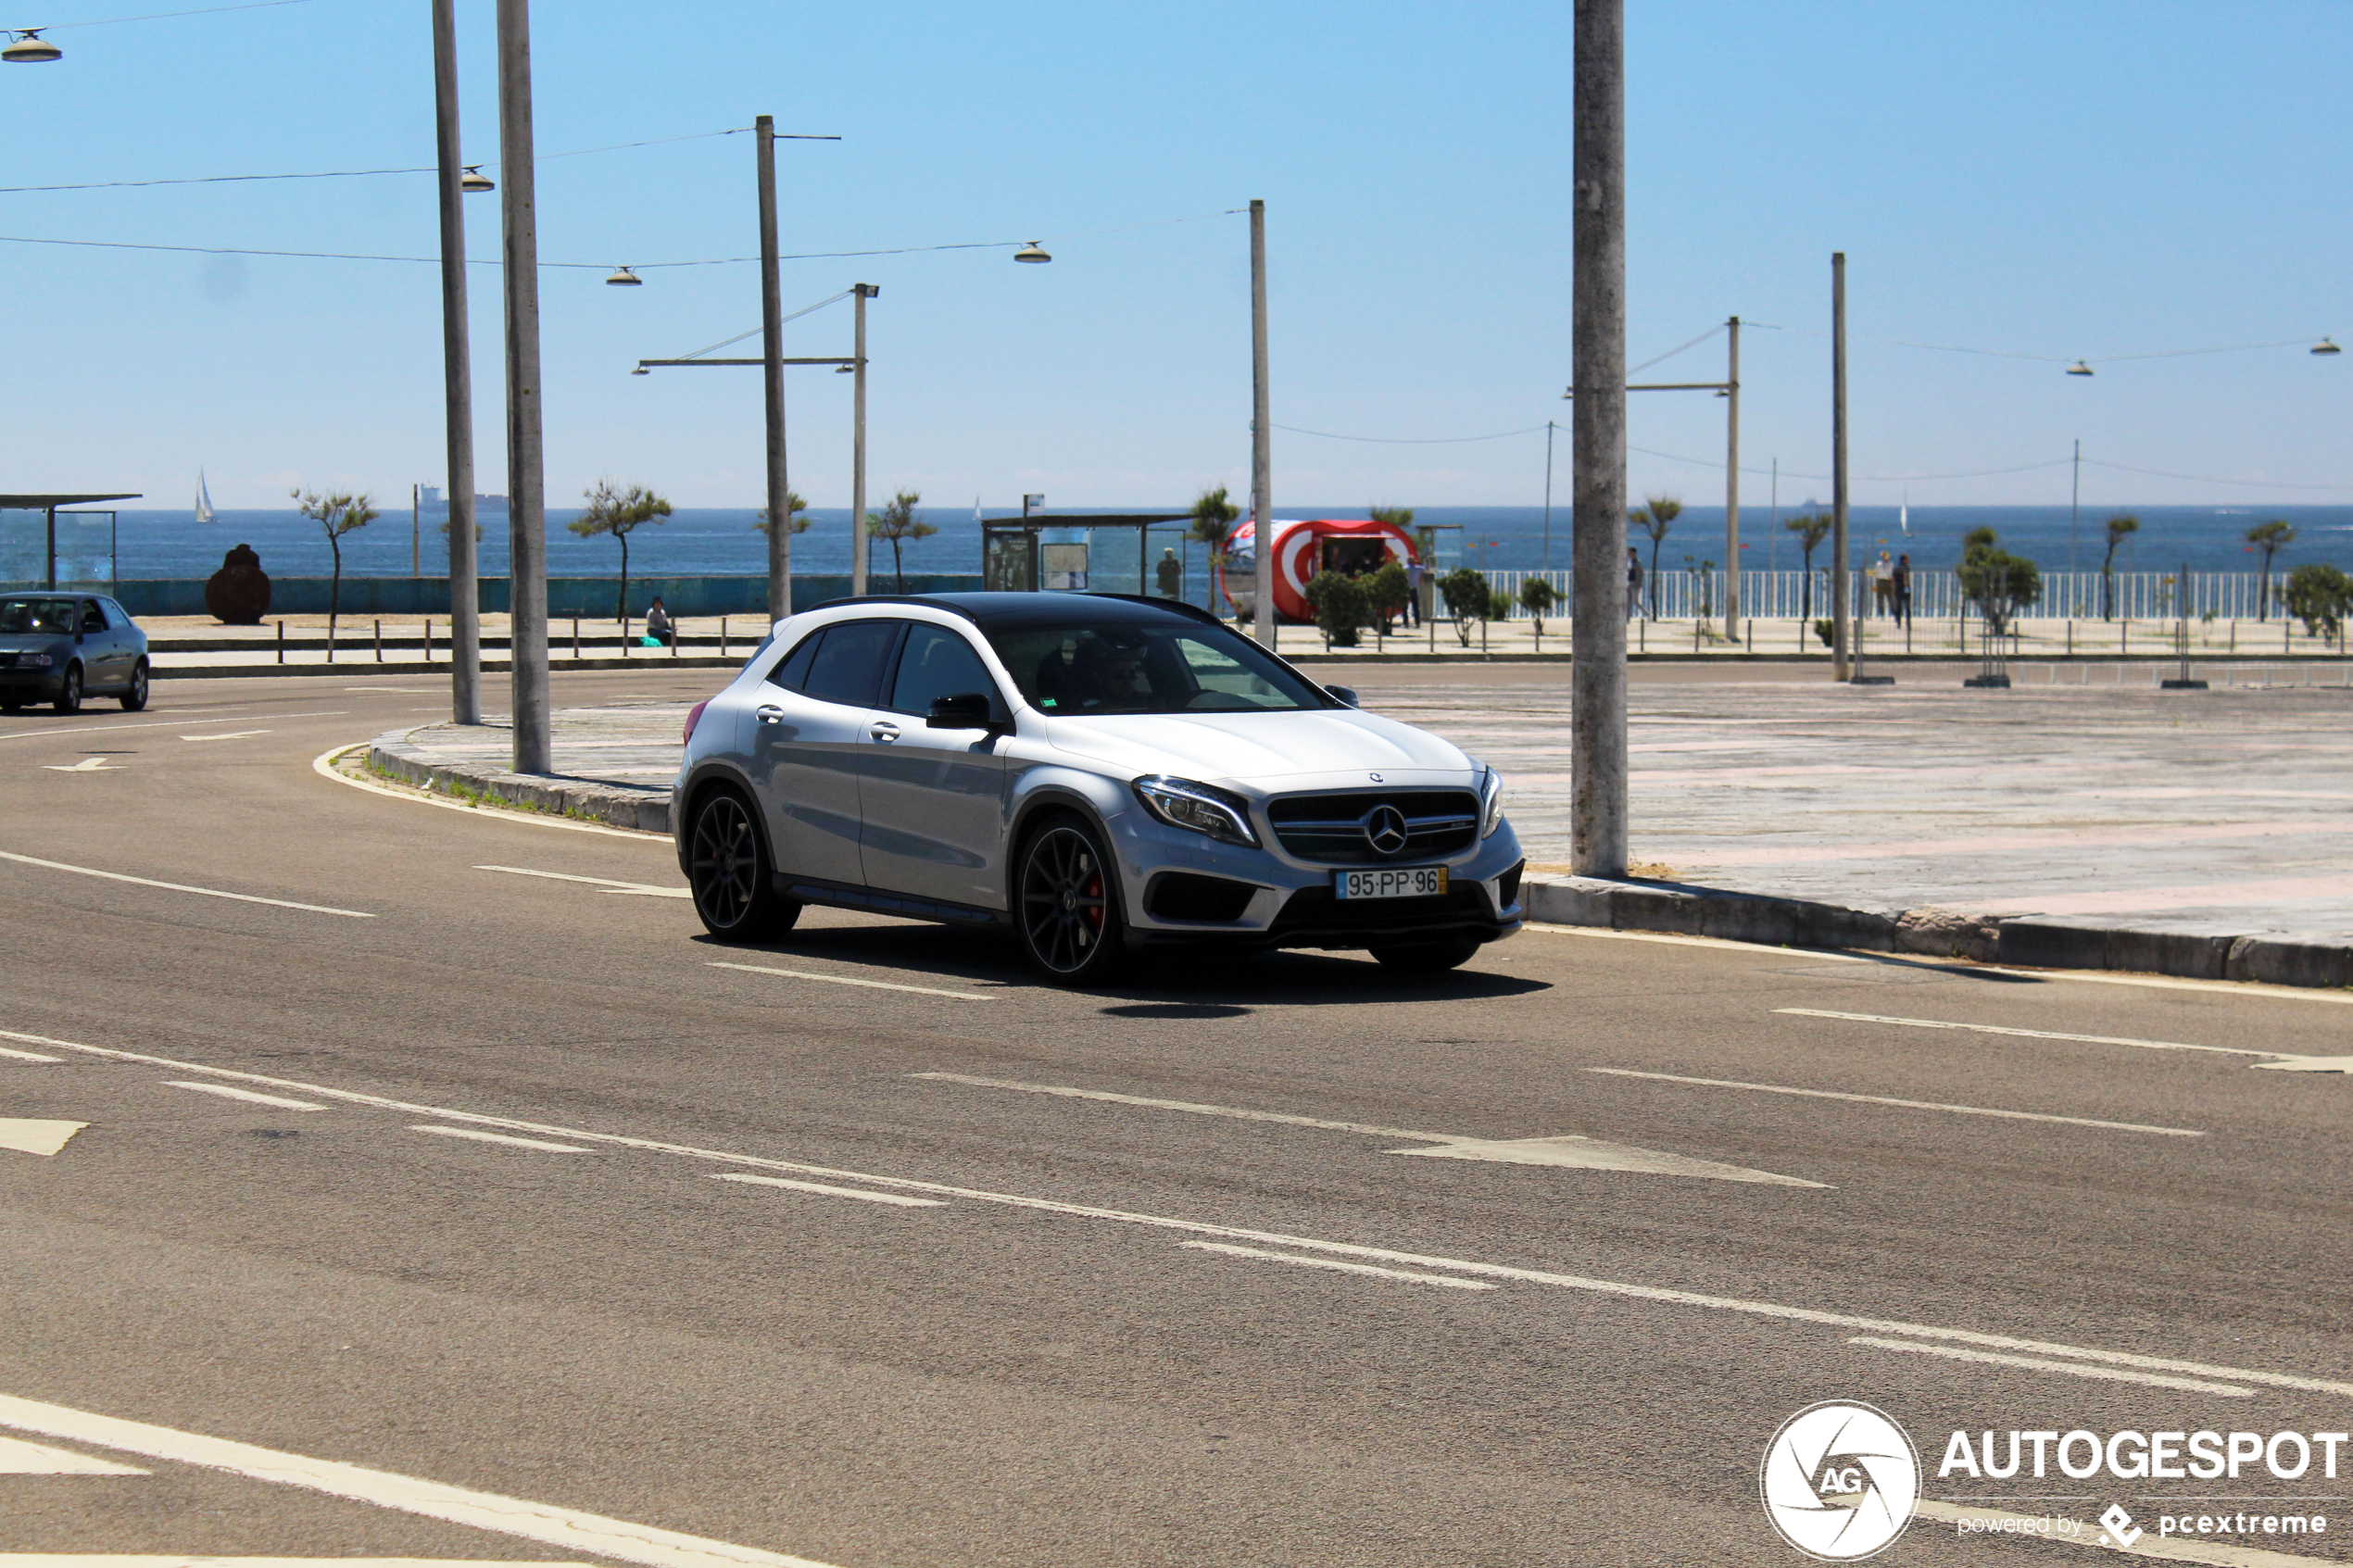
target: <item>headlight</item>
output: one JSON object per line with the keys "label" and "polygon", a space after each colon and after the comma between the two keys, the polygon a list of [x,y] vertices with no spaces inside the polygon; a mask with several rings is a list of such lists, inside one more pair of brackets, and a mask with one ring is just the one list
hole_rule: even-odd
{"label": "headlight", "polygon": [[47,668],[54,662],[52,655],[45,653],[21,653],[17,656],[16,663],[19,668]]}
{"label": "headlight", "polygon": [[1481,833],[1482,838],[1491,835],[1502,823],[1504,791],[1500,773],[1491,768],[1487,770],[1482,786],[1483,805]]}
{"label": "headlight", "polygon": [[1134,793],[1154,816],[1173,826],[1197,832],[1222,841],[1255,847],[1260,843],[1250,823],[1248,800],[1239,795],[1197,782],[1162,775],[1151,775],[1134,780]]}

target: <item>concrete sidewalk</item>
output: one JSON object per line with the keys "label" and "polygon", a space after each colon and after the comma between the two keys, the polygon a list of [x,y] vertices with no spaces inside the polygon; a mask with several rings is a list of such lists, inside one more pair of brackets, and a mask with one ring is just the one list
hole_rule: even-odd
{"label": "concrete sidewalk", "polygon": [[[1781,940],[1889,945],[1903,916],[1919,948],[1995,956],[1995,928],[2027,916],[2092,931],[2120,926],[2204,941],[2259,934],[2343,947],[2353,933],[2353,691],[2323,686],[2178,693],[2100,685],[1964,691],[1953,668],[1892,687],[1855,688],[1800,679],[1754,679],[1719,668],[1637,673],[1632,687],[1631,798],[1635,875],[1662,895],[1717,889],[1861,913],[1863,925],[1780,915]],[[1537,875],[1568,873],[1568,697],[1564,671],[1533,665],[1430,665],[1353,670],[1366,708],[1441,734],[1504,771],[1511,816]],[[414,779],[461,778],[510,798],[666,831],[666,785],[678,762],[683,704],[563,710],[556,726],[558,780],[505,775],[506,731],[432,725],[377,741],[376,764]],[[1643,914],[1587,893],[1578,912],[1548,895],[1557,919],[1698,929],[1692,911]],[[1763,919],[1752,900],[1738,919]]]}

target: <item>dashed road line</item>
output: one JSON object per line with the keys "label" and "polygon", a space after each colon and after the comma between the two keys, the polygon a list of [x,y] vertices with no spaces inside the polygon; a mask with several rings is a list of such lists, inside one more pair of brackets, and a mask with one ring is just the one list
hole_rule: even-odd
{"label": "dashed road line", "polygon": [[55,1056],[12,1048],[0,1047],[0,1058],[39,1063],[59,1063],[67,1059]]}
{"label": "dashed road line", "polygon": [[1479,1291],[1500,1288],[1494,1282],[1449,1275],[1415,1272],[1328,1259],[1302,1256],[1222,1243],[1195,1240],[1179,1243],[1179,1247],[1261,1261],[1269,1261],[1347,1273],[1461,1289]]}
{"label": "dashed road line", "polygon": [[[137,1468],[68,1450],[15,1438],[0,1437],[0,1474],[49,1475],[145,1475],[150,1473]],[[0,1568],[4,1568],[11,1560],[9,1556],[0,1555]]]}
{"label": "dashed road line", "polygon": [[409,1131],[455,1138],[550,1152],[588,1152],[585,1148],[560,1143],[487,1132],[472,1128],[421,1124],[409,1127]]}
{"label": "dashed road line", "polygon": [[2022,1027],[1797,1008],[1774,1009],[1775,1012],[1787,1015],[2030,1038],[2131,1047],[2271,1057],[2286,1056],[2294,1053],[2249,1047],[2231,1047],[2138,1038],[2050,1031]]}
{"label": "dashed road line", "polygon": [[479,871],[499,872],[556,881],[596,885],[600,892],[628,896],[644,896],[677,898],[691,898],[691,890],[682,886],[669,886],[500,865],[484,864],[472,868]]}
{"label": "dashed road line", "polygon": [[2199,1130],[1918,1100],[1889,1097],[1714,1079],[1608,1067],[1587,1067],[1586,1072],[1622,1077],[1797,1097],[1812,1098],[1960,1114],[2082,1126],[2089,1128],[2188,1137],[2205,1137],[2208,1134]]}
{"label": "dashed road line", "polygon": [[347,918],[377,918],[371,913],[177,884],[45,859],[0,850],[0,859],[31,866],[159,889]]}
{"label": "dashed road line", "polygon": [[712,1174],[714,1179],[731,1182],[785,1188],[806,1193],[859,1199],[902,1207],[944,1207],[943,1200],[911,1197],[900,1194],[832,1185],[787,1178],[767,1176],[745,1173],[721,1173]]}
{"label": "dashed road line", "polygon": [[1846,1343],[1901,1352],[1930,1355],[1957,1361],[2028,1370],[2056,1372],[2091,1379],[2127,1382],[2178,1390],[2235,1398],[2252,1398],[2252,1388],[2208,1381],[2164,1375],[2117,1367],[1995,1353],[1865,1336],[1850,1337]]}
{"label": "dashed road line", "polygon": [[931,987],[721,961],[711,961],[708,967],[780,977],[940,997],[967,1001],[992,1001],[1000,998],[989,994],[951,990]]}
{"label": "dashed road line", "polygon": [[226,1098],[297,1111],[320,1111],[326,1108],[317,1104],[257,1092],[228,1085],[188,1081],[166,1080],[168,1085]]}

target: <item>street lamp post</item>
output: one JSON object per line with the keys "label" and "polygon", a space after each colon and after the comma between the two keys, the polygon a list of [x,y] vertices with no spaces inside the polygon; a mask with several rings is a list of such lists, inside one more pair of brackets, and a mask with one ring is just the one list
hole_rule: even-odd
{"label": "street lamp post", "polygon": [[1265,202],[1254,198],[1250,202],[1253,395],[1252,494],[1256,545],[1253,563],[1254,635],[1261,644],[1271,648],[1276,643],[1276,615],[1274,600],[1274,530],[1271,513],[1271,434],[1269,396],[1265,264]]}
{"label": "street lamp post", "polygon": [[1740,319],[1736,315],[1728,319],[1729,346],[1726,394],[1727,400],[1726,527],[1726,585],[1724,633],[1729,643],[1739,641],[1740,598],[1739,458]]}
{"label": "street lamp post", "polygon": [[761,115],[755,118],[761,279],[766,495],[769,521],[767,607],[771,621],[790,616],[790,528],[781,332],[781,295],[777,208],[774,181],[774,136],[773,116]]}
{"label": "street lamp post", "polygon": [[1575,0],[1572,131],[1572,354],[1576,398],[1572,422],[1572,610],[1571,859],[1577,874],[1620,879],[1628,870],[1626,663],[1626,469],[1623,0]]}
{"label": "street lamp post", "polygon": [[865,521],[866,486],[866,393],[867,389],[866,301],[879,294],[878,286],[860,282],[853,285],[854,304],[853,454],[851,530],[851,596],[862,596],[867,593],[868,544]]}
{"label": "street lamp post", "polygon": [[1848,519],[1844,253],[1832,254],[1832,381],[1833,468],[1831,587],[1833,681],[1843,683],[1850,677],[1849,623]]}
{"label": "street lamp post", "polygon": [[543,432],[528,0],[497,0],[502,222],[504,244],[507,446],[510,497],[510,657],[514,771],[527,774],[547,773],[552,766],[547,625]]}
{"label": "street lamp post", "polygon": [[475,483],[464,228],[462,196],[467,186],[487,190],[491,183],[460,165],[453,0],[433,0],[438,184],[445,363],[449,607],[451,619],[452,720],[461,725],[481,723],[479,615],[473,496]]}

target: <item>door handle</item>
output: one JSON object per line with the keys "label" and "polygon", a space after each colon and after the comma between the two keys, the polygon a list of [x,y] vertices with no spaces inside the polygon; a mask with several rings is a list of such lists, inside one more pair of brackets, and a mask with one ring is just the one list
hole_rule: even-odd
{"label": "door handle", "polygon": [[774,705],[762,705],[756,709],[756,717],[761,724],[777,724],[783,721],[785,713],[781,707]]}
{"label": "door handle", "polygon": [[885,743],[895,741],[900,734],[899,727],[895,724],[883,721],[877,721],[870,727],[870,734],[876,742]]}

